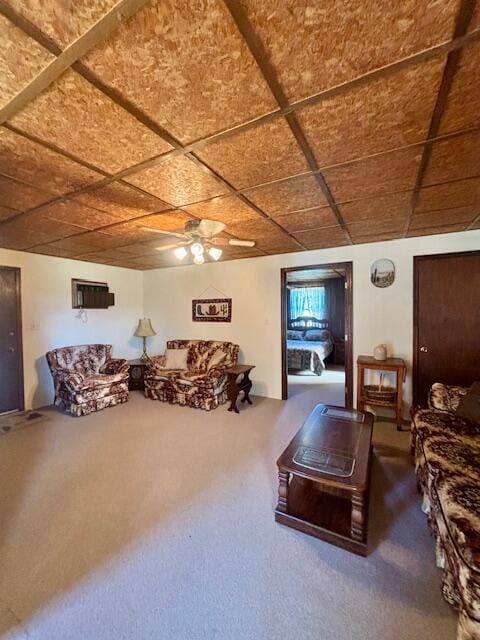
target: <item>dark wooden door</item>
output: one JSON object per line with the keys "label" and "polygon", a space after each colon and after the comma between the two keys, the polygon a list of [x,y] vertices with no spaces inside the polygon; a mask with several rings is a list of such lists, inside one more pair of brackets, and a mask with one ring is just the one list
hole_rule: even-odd
{"label": "dark wooden door", "polygon": [[21,327],[20,284],[20,273],[19,269],[4,267],[0,267],[0,413],[23,409],[23,381]]}
{"label": "dark wooden door", "polygon": [[435,382],[468,386],[473,382],[480,379],[480,252],[471,252],[417,257],[414,262],[415,289],[414,296],[414,405],[426,405],[429,387]]}

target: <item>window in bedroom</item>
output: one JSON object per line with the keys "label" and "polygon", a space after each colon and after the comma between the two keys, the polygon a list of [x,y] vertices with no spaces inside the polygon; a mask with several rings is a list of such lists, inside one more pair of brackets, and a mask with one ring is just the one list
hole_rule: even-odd
{"label": "window in bedroom", "polygon": [[290,295],[289,315],[291,319],[307,316],[312,316],[318,319],[322,319],[326,317],[325,297],[325,286],[317,286],[315,287],[299,287],[289,289]]}

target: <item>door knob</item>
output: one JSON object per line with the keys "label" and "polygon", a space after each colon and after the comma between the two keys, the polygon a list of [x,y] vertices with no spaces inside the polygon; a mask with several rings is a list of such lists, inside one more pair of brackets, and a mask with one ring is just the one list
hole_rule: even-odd
{"label": "door knob", "polygon": [[15,348],[13,347],[9,347],[8,350],[12,353],[16,352],[15,351]]}
{"label": "door knob", "polygon": [[428,352],[428,348],[425,346],[421,346],[420,349],[420,351],[426,353]]}

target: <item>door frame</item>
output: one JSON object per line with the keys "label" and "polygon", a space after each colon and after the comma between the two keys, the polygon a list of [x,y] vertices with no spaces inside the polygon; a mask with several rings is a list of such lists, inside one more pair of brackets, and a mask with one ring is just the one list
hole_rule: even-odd
{"label": "door frame", "polygon": [[17,320],[16,326],[17,352],[19,360],[18,363],[18,410],[23,412],[25,408],[24,377],[23,354],[22,310],[21,289],[21,269],[17,267],[6,266],[0,265],[0,270],[11,271],[15,273],[15,284]]}
{"label": "door frame", "polygon": [[430,260],[442,259],[471,256],[480,256],[480,250],[472,250],[472,251],[444,253],[440,254],[429,254],[418,256],[414,256],[413,263],[413,350],[412,373],[412,397],[414,409],[418,404],[418,379],[419,359],[418,355],[419,343],[419,306],[420,302],[419,297],[419,277],[420,265],[423,261]]}
{"label": "door frame", "polygon": [[345,407],[353,408],[353,261],[346,261],[348,262],[325,263],[284,268],[281,269],[281,355],[282,397],[285,401],[288,397],[287,350],[286,338],[287,324],[287,277],[290,272],[301,271],[312,269],[329,269],[341,268],[345,270],[345,335],[347,338],[345,341]]}

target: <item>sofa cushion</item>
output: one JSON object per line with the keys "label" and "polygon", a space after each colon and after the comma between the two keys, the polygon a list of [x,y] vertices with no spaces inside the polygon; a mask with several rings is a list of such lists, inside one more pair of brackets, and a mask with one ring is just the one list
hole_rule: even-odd
{"label": "sofa cushion", "polygon": [[428,402],[430,408],[445,412],[455,412],[461,399],[466,392],[466,388],[458,386],[448,385],[441,383],[434,383],[429,392]]}
{"label": "sofa cushion", "polygon": [[475,479],[457,476],[444,479],[436,485],[434,492],[442,513],[443,520],[459,554],[467,565],[476,571],[480,571],[480,501],[479,478]]}
{"label": "sofa cushion", "polygon": [[214,352],[209,359],[207,363],[207,371],[217,366],[222,365],[226,361],[227,355],[223,350],[217,348]]}
{"label": "sofa cushion", "polygon": [[455,413],[438,411],[431,409],[422,409],[415,412],[412,424],[412,439],[419,438],[423,441],[425,438],[436,435],[440,435],[446,438],[455,438],[458,436],[480,436],[480,426],[457,416]]}
{"label": "sofa cushion", "polygon": [[167,348],[165,354],[165,362],[164,366],[166,369],[179,370],[187,370],[187,361],[189,353],[189,349],[187,348],[171,349]]}
{"label": "sofa cushion", "polygon": [[480,479],[480,441],[476,438],[466,436],[458,437],[454,439],[441,436],[433,436],[426,439],[423,443],[423,447],[424,457],[427,464],[429,473],[437,477],[442,476],[450,477],[454,475],[467,476]]}
{"label": "sofa cushion", "polygon": [[456,415],[471,422],[480,425],[480,382],[474,382],[465,394],[461,399],[456,411]]}

